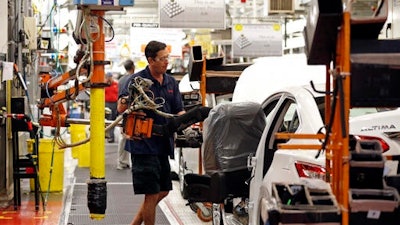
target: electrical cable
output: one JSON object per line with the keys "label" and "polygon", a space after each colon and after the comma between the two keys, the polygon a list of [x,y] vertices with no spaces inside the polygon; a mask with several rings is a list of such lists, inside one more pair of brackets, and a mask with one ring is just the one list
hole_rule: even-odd
{"label": "electrical cable", "polygon": [[160,111],[158,108],[162,107],[162,104],[156,104],[153,99],[152,99],[148,96],[147,92],[152,94],[154,97],[154,94],[148,88],[152,85],[151,81],[138,76],[133,78],[133,82],[129,88],[131,89],[131,97],[133,97],[133,104],[142,109],[149,109],[162,116],[167,118],[171,118],[175,116],[174,115]]}
{"label": "electrical cable", "polygon": [[46,18],[42,26],[41,25],[37,33],[39,37],[40,33],[49,19],[52,13],[56,6],[56,4],[53,4],[52,8],[51,8],[49,13]]}
{"label": "electrical cable", "polygon": [[[84,14],[84,19],[83,19],[79,29],[81,31],[78,33],[81,33],[83,28],[84,33],[85,31],[85,36],[88,41],[89,42],[87,42],[83,40],[81,34],[80,37],[79,36],[81,43],[93,43],[97,41],[100,37],[99,30],[100,32],[100,28],[98,24],[99,23],[96,23],[88,12],[85,9]],[[90,35],[93,34],[95,33],[98,35],[94,38]],[[87,22],[87,21],[89,21],[89,26]],[[89,31],[90,29],[90,33]]]}
{"label": "electrical cable", "polygon": [[47,206],[48,199],[50,191],[51,184],[53,172],[54,160],[55,147],[55,143],[53,140],[52,145],[52,151],[50,165],[49,176],[49,180],[47,189],[46,194],[43,205],[44,209],[45,212],[45,206]]}
{"label": "electrical cable", "polygon": [[[325,151],[327,145],[329,140],[329,134],[331,133],[332,127],[334,120],[335,115],[334,114],[336,108],[337,100],[336,98],[338,94],[338,91],[336,87],[335,87],[333,91],[333,98],[330,115],[329,122],[326,126],[326,131],[325,138],[320,149],[315,157],[316,158],[318,158],[323,151]],[[337,78],[336,81],[337,83]]]}
{"label": "electrical cable", "polygon": [[[32,156],[32,154],[28,154],[26,155],[29,160],[31,160],[31,161],[34,166],[35,171],[36,169],[36,179],[38,180],[37,182],[37,186],[36,188],[36,184],[35,187],[36,189],[37,187],[42,201],[43,212],[44,211],[46,211],[46,200],[43,194],[39,179],[39,168],[37,162],[38,155]],[[36,138],[35,137],[35,141],[34,145],[37,145],[40,143],[37,143],[38,139]],[[39,149],[38,148],[38,147],[39,146],[33,148]],[[38,152],[35,153],[38,154]],[[36,160],[34,159],[35,157],[36,159]]]}
{"label": "electrical cable", "polygon": [[105,40],[105,42],[110,42],[114,39],[115,35],[115,32],[112,25],[111,24],[108,20],[101,16],[93,14],[89,14],[92,16],[97,17],[101,19],[108,24],[112,31],[112,36],[109,40]]}
{"label": "electrical cable", "polygon": [[55,103],[50,94],[49,89],[49,85],[50,81],[51,81],[56,78],[60,76],[60,74],[58,74],[55,70],[55,74],[53,74],[53,76],[46,82],[45,87],[45,91],[47,95],[47,96],[53,104],[54,103]]}

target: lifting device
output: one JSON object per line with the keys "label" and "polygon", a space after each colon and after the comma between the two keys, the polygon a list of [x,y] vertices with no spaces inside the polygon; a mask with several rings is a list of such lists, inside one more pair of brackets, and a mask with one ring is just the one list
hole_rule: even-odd
{"label": "lifting device", "polygon": [[[105,125],[104,116],[105,112],[104,89],[106,85],[104,73],[104,65],[109,64],[105,59],[105,40],[103,28],[104,16],[106,10],[122,10],[123,6],[97,5],[81,5],[75,2],[80,10],[77,22],[77,28],[78,32],[74,34],[75,42],[82,45],[80,53],[84,52],[86,53],[75,62],[78,63],[77,68],[65,73],[60,76],[53,77],[45,73],[41,74],[41,78],[40,85],[42,89],[42,94],[41,99],[38,105],[39,109],[49,108],[51,114],[43,114],[39,120],[39,125],[55,127],[59,130],[62,127],[67,127],[72,120],[68,122],[67,113],[63,105],[64,102],[75,99],[79,92],[86,88],[90,88],[90,99],[91,103],[90,118],[90,122],[91,132],[90,139],[86,140],[97,144],[92,144],[90,148],[91,153],[90,156],[90,179],[88,182],[88,207],[90,211],[90,218],[98,220],[103,219],[105,216],[107,193],[105,175],[105,145],[104,141],[105,131]],[[61,91],[56,89],[65,84],[74,79],[74,86]],[[80,75],[86,75],[86,79],[79,82]],[[66,144],[59,140],[57,144]],[[74,145],[64,146],[59,147],[68,147]],[[130,5],[134,5],[132,1]]]}
{"label": "lifting device", "polygon": [[[77,68],[56,77],[46,73],[41,74],[42,97],[38,105],[39,109],[49,108],[51,114],[43,114],[39,120],[39,125],[56,127],[59,132],[60,127],[67,127],[71,123],[83,124],[88,122],[86,121],[68,118],[63,103],[69,100],[74,100],[80,91],[90,87],[90,100],[91,104],[90,115],[90,138],[77,143],[67,144],[60,139],[56,139],[61,148],[76,146],[87,142],[96,143],[90,145],[90,178],[88,182],[88,206],[91,218],[99,220],[105,217],[107,190],[105,176],[105,145],[104,141],[105,132],[122,122],[124,134],[127,138],[136,139],[149,138],[153,135],[169,135],[174,132],[180,131],[197,122],[202,121],[208,116],[210,108],[204,107],[197,107],[190,110],[183,115],[177,116],[157,110],[160,105],[155,103],[153,99],[146,94],[152,84],[148,80],[138,77],[133,79],[130,86],[131,94],[129,107],[105,128],[105,100],[104,88],[106,85],[103,66],[110,63],[105,60],[105,39],[103,29],[104,11],[123,8],[119,7],[90,5],[77,5],[82,11],[78,16],[78,32],[74,34],[75,41],[83,46],[78,51],[76,60]],[[170,118],[169,123],[165,125],[159,125],[153,124],[153,119],[146,116],[142,109],[152,110],[162,116]],[[75,81],[73,86],[61,91],[57,88],[73,80]],[[84,80],[79,80],[83,74]]]}

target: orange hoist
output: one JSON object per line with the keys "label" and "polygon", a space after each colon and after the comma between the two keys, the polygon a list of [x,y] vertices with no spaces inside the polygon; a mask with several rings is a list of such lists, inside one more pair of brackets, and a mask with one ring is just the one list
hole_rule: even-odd
{"label": "orange hoist", "polygon": [[152,134],[153,123],[153,119],[152,118],[148,118],[144,112],[138,111],[140,112],[130,112],[132,113],[126,115],[125,121],[123,125],[123,132],[127,138],[131,139],[135,139],[150,138]]}
{"label": "orange hoist", "polygon": [[[184,130],[191,125],[204,120],[208,115],[211,108],[202,106],[193,107],[184,114],[179,116],[175,116],[158,110],[161,105],[157,104],[145,93],[149,91],[149,88],[152,84],[150,80],[139,77],[134,77],[129,88],[130,92],[130,101],[128,109],[123,112],[120,116],[122,120],[123,132],[126,137],[130,139],[138,139],[149,138],[153,135],[159,136],[170,135],[176,132]],[[169,119],[166,125],[153,124],[154,120],[146,115],[143,109],[150,110]],[[117,117],[116,121],[119,120]]]}

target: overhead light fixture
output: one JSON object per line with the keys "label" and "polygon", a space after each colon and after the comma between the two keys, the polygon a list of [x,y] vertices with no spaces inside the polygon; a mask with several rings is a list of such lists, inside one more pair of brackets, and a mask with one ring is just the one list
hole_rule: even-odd
{"label": "overhead light fixture", "polygon": [[125,10],[116,11],[110,10],[112,11],[107,11],[106,10],[105,15],[126,15],[127,13],[127,11]]}

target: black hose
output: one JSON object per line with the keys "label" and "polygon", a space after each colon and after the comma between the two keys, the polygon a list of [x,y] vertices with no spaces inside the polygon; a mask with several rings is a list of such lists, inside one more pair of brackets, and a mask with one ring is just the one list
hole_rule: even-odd
{"label": "black hose", "polygon": [[[325,150],[326,147],[329,140],[329,134],[330,134],[332,129],[332,125],[334,121],[334,114],[336,106],[337,101],[336,97],[338,93],[338,91],[336,87],[333,91],[333,99],[332,103],[330,116],[329,121],[329,122],[326,126],[326,133],[325,138],[322,144],[321,149],[320,149],[315,157],[316,158],[318,158],[320,156],[321,152]],[[337,78],[336,81],[337,83]]]}

